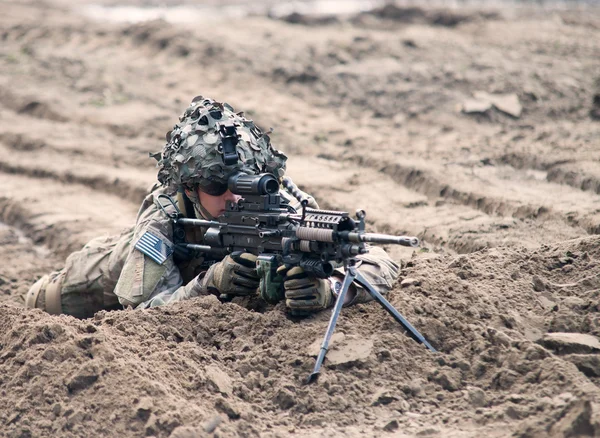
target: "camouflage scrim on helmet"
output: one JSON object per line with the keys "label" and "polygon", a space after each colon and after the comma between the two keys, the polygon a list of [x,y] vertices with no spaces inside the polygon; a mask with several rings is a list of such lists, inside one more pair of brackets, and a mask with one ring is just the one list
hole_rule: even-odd
{"label": "camouflage scrim on helmet", "polygon": [[[239,172],[248,174],[271,173],[280,178],[284,173],[287,156],[272,147],[269,136],[261,131],[252,121],[244,117],[242,113],[235,113],[233,108],[228,104],[197,96],[180,118],[180,122],[167,135],[167,142],[161,154],[150,154],[158,160],[158,179],[164,186],[175,185],[192,185],[210,182],[225,184],[230,176]],[[225,165],[223,158],[223,146],[218,124],[226,120],[234,121],[238,138],[237,149],[238,160],[235,164]]]}

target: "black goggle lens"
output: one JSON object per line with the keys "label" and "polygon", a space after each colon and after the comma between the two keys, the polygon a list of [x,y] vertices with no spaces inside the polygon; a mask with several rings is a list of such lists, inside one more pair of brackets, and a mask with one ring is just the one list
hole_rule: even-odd
{"label": "black goggle lens", "polygon": [[199,188],[200,190],[205,193],[212,196],[220,196],[224,194],[228,189],[228,185],[216,182],[208,182],[200,185]]}

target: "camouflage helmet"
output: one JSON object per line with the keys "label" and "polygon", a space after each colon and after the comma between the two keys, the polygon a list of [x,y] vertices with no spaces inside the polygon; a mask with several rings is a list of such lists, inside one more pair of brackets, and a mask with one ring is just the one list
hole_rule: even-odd
{"label": "camouflage helmet", "polygon": [[[272,147],[269,136],[261,131],[252,121],[244,117],[242,113],[235,113],[233,108],[226,103],[222,103],[200,96],[196,96],[180,118],[180,122],[166,136],[167,142],[161,153],[152,154],[158,161],[158,179],[163,186],[175,185],[208,187],[212,184],[226,185],[230,176],[239,172],[248,174],[271,173],[278,178],[283,176],[287,157],[282,153]],[[233,129],[228,131],[234,139],[234,150],[230,146],[226,148],[230,153],[224,155],[224,144],[226,125]]]}

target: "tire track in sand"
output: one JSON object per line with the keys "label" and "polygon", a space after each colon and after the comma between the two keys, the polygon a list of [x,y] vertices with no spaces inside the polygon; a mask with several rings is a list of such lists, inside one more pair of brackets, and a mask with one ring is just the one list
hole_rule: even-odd
{"label": "tire track in sand", "polygon": [[[81,185],[97,192],[115,195],[120,198],[129,201],[135,205],[139,205],[148,192],[156,173],[150,170],[146,171],[140,169],[127,167],[112,168],[104,164],[91,163],[87,160],[68,158],[64,158],[59,154],[48,151],[39,151],[35,155],[16,152],[5,147],[0,142],[0,171],[8,175],[23,175],[38,179],[49,179],[61,182],[67,185],[72,184]],[[52,166],[43,165],[52,162]]]}
{"label": "tire track in sand", "polygon": [[139,206],[115,196],[101,193],[81,185],[67,184],[47,179],[41,185],[39,179],[21,175],[12,175],[0,174],[0,221],[20,229],[37,244],[45,245],[60,257],[65,257],[70,253],[79,249],[92,238],[104,235],[116,234],[129,227],[133,224]]}
{"label": "tire track in sand", "polygon": [[[592,193],[585,192],[543,180],[537,180],[523,172],[519,173],[512,168],[505,169],[485,166],[471,169],[470,174],[451,166],[442,166],[421,161],[399,159],[389,155],[373,153],[368,155],[362,154],[346,154],[344,160],[355,163],[360,163],[390,176],[398,183],[432,198],[443,198],[472,208],[492,216],[512,217],[523,220],[558,221],[574,229],[581,228],[580,235],[587,233],[596,234],[600,221],[600,198]],[[322,154],[325,159],[339,160],[339,156]]]}
{"label": "tire track in sand", "polygon": [[408,188],[398,182],[396,177],[368,167],[354,167],[345,162],[294,156],[288,167],[288,173],[303,189],[313,194],[325,207],[344,209],[352,213],[359,207],[367,210],[367,219],[375,231],[393,234],[415,234],[424,242],[424,246],[438,246],[460,253],[469,253],[486,247],[502,245],[536,247],[542,243],[549,232],[565,240],[585,235],[584,230],[564,226],[564,220],[557,218],[552,220],[546,217],[542,225],[535,220],[523,219],[501,214],[488,214],[469,205],[465,205],[450,198],[445,198],[430,190],[420,190],[414,187]]}
{"label": "tire track in sand", "polygon": [[[469,190],[462,190],[432,177],[421,178],[430,171],[425,167],[414,166],[405,176],[398,176],[407,169],[382,169],[372,149],[362,148],[364,159],[346,167],[355,173],[379,171],[392,176],[394,184],[388,192],[400,194],[387,203],[396,204],[406,214],[392,217],[384,213],[389,210],[385,202],[374,205],[379,212],[378,228],[400,233],[408,229],[404,224],[405,218],[416,211],[412,233],[462,252],[467,252],[498,243],[518,244],[523,242],[522,237],[540,222],[542,231],[529,237],[528,244],[544,243],[549,213],[545,207],[516,198],[499,198]],[[180,52],[167,49],[178,44],[186,32],[166,25],[151,24],[122,28],[122,37],[129,45],[130,53],[146,57],[149,51],[170,61],[169,77],[159,76],[151,93],[136,87],[137,98],[146,101],[173,94],[172,84],[178,84],[177,92],[183,95],[197,94],[197,86],[190,87],[186,78],[196,75],[205,78],[207,94],[229,96],[236,101],[249,102],[254,114],[268,126],[270,121],[280,119],[281,108],[288,108],[290,114],[299,113],[306,115],[299,130],[294,118],[284,118],[282,125],[285,133],[275,137],[290,150],[313,157],[323,152],[334,157],[354,148],[344,149],[336,145],[376,131],[390,143],[403,144],[411,154],[410,145],[396,135],[385,120],[358,120],[352,131],[332,132],[325,141],[315,146],[314,138],[335,127],[344,126],[344,115],[326,108],[317,107],[304,101],[303,96],[281,96],[281,84],[268,84],[270,79],[259,77],[253,72],[236,72],[235,77],[224,76],[220,66],[196,65]],[[76,33],[79,37],[64,40],[74,57],[79,53],[89,60],[84,67],[90,77],[97,76],[92,59],[101,57],[106,64],[125,70],[117,66],[122,54],[113,45],[115,39],[107,34],[94,39],[93,46],[87,39],[96,31],[92,23],[88,27],[76,28],[68,27],[69,34]],[[85,116],[77,119],[84,125],[102,126],[107,132],[106,139],[124,138],[120,130],[111,129],[122,113],[131,112],[130,117],[119,124],[128,133],[144,132],[137,127],[147,125],[149,120],[144,111],[135,112],[116,104],[105,108],[85,108]],[[322,173],[311,180],[309,185],[333,206],[355,204],[352,199],[369,192],[368,186],[374,183],[358,179],[356,191],[345,191],[346,202],[341,194],[332,193],[331,188],[340,191],[343,185],[328,185]],[[54,179],[80,182],[99,188],[105,181],[101,179],[90,180],[66,170],[45,175]],[[403,206],[401,200],[409,194],[402,187],[427,196],[427,205]],[[585,234],[576,222],[566,222],[572,227],[561,233],[549,233],[559,239]],[[15,29],[22,41],[30,43],[43,37],[32,29]],[[192,43],[186,38],[186,44],[192,44],[190,53],[202,53],[211,46],[207,40],[200,39]],[[57,94],[65,93],[70,98],[78,95],[78,91],[59,81],[55,82]],[[28,170],[5,161],[5,171],[44,175],[38,169]],[[273,103],[266,107],[254,102],[256,89],[261,89],[261,99]],[[136,71],[151,71],[152,62],[142,59]],[[133,147],[137,150],[157,149],[141,141]],[[154,109],[156,116],[171,114],[169,109]],[[62,35],[60,25],[49,31]],[[223,55],[216,51],[208,59],[218,58]],[[160,35],[148,32],[158,26]],[[240,63],[236,53],[232,52],[235,63]],[[477,178],[470,180],[472,186],[477,187]],[[253,50],[253,41],[248,41],[248,50]],[[500,239],[493,236],[496,231],[501,233]],[[165,39],[165,44],[157,44],[158,39]],[[302,183],[302,177],[297,174],[296,179]],[[240,83],[253,85],[241,88]],[[456,208],[456,203],[467,208]],[[297,158],[291,157],[290,164]],[[375,136],[375,143],[381,141]]]}

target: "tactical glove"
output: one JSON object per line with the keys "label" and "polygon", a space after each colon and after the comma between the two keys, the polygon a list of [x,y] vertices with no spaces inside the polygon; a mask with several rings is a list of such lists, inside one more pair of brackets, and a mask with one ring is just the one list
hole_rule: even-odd
{"label": "tactical glove", "polygon": [[334,301],[334,297],[331,288],[330,282],[326,279],[321,279],[308,275],[301,267],[294,267],[288,270],[284,265],[278,269],[278,273],[284,275],[284,283],[286,306],[290,312],[295,315],[305,315],[325,309],[331,306]]}
{"label": "tactical glove", "polygon": [[205,277],[203,286],[208,290],[215,289],[220,293],[235,296],[246,296],[256,294],[260,281],[259,277],[256,270],[256,263],[257,257],[249,253],[235,252],[230,255],[226,256],[223,260],[213,265],[208,271]]}

